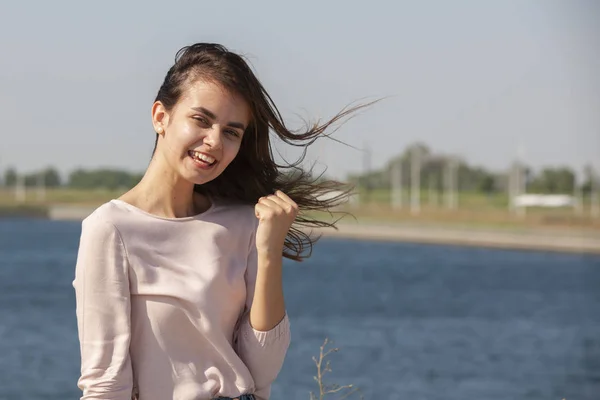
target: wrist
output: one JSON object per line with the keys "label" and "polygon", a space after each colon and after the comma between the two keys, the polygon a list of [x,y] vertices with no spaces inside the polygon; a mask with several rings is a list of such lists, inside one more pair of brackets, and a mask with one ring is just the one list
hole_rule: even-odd
{"label": "wrist", "polygon": [[257,253],[259,262],[259,264],[265,264],[269,265],[275,262],[277,263],[281,263],[283,255],[283,248],[278,249],[257,249]]}
{"label": "wrist", "polygon": [[269,257],[273,256],[277,256],[281,257],[283,253],[284,243],[267,243],[256,246],[256,248],[258,255],[269,256]]}

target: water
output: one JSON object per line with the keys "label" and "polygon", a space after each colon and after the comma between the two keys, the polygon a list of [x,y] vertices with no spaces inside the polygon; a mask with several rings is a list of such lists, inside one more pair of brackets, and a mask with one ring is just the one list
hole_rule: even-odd
{"label": "water", "polygon": [[[327,375],[330,383],[353,384],[360,388],[365,399],[457,400],[472,399],[591,400],[600,398],[600,257],[488,250],[454,247],[362,242],[327,239],[319,243],[311,260],[298,264],[287,261],[284,275],[287,306],[293,327],[293,339],[284,367],[273,388],[273,399],[309,399],[309,391],[317,389],[313,377],[316,371],[312,359],[327,336],[340,351],[329,356],[333,372]],[[0,220],[0,399],[55,400],[77,399],[81,395],[76,386],[79,369],[79,355],[74,308],[75,299],[71,285],[80,229],[80,223],[27,220]]]}

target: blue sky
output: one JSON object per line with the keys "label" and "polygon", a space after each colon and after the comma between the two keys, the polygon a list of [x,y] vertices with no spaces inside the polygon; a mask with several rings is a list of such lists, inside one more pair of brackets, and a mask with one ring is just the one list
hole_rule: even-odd
{"label": "blue sky", "polygon": [[[245,2],[66,2],[12,2],[0,6],[0,112],[3,128],[0,150],[0,169],[12,165],[25,172],[53,165],[65,173],[77,167],[119,167],[142,172],[147,165],[155,137],[149,120],[151,103],[178,48],[197,41],[216,41],[248,56],[256,72],[293,128],[300,126],[301,118],[328,118],[350,102],[388,96],[385,100],[348,122],[334,137],[354,146],[372,150],[372,168],[379,168],[411,142],[423,141],[439,152],[457,154],[473,163],[498,170],[506,168],[519,151],[535,169],[545,165],[568,165],[578,169],[591,162],[600,170],[600,75],[600,5],[593,1],[530,0],[488,1],[452,1],[286,2],[265,1]],[[362,168],[361,152],[332,141],[320,141],[310,150],[308,159],[327,169],[330,175],[341,178]],[[280,153],[290,159],[298,154],[283,148]]]}

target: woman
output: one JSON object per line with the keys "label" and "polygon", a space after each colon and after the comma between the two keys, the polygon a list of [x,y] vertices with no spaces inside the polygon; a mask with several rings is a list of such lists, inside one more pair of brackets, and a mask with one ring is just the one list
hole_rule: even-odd
{"label": "woman", "polygon": [[300,261],[303,251],[312,247],[313,240],[292,223],[308,226],[330,225],[307,217],[303,211],[327,209],[343,199],[343,195],[322,200],[320,195],[338,187],[332,182],[316,183],[295,164],[279,167],[273,160],[269,140],[269,129],[290,145],[308,146],[329,126],[355,109],[346,110],[324,125],[314,125],[304,133],[295,134],[288,130],[267,92],[241,57],[216,44],[198,43],[181,49],[164,80],[152,108],[152,122],[157,135],[152,159],[141,181],[127,193],[100,206],[83,221],[74,282],[81,356],[81,375],[77,383],[85,399],[187,400],[220,398],[268,399],[271,385],[281,369],[290,340],[290,328],[282,288],[282,256]]}

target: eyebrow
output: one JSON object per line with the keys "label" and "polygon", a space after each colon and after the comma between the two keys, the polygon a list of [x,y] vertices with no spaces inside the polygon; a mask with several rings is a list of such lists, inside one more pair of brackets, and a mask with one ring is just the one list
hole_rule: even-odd
{"label": "eyebrow", "polygon": [[[193,110],[204,113],[206,115],[210,118],[213,119],[217,119],[216,115],[214,113],[207,109],[203,107],[192,107],[192,111]],[[228,122],[226,125],[230,127],[237,128],[237,129],[246,130],[245,125],[239,122]]]}

